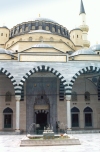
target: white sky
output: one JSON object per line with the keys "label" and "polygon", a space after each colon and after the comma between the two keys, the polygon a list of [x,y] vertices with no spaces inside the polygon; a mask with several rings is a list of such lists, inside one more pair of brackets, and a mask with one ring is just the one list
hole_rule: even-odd
{"label": "white sky", "polygon": [[[0,26],[5,25],[9,28],[11,28],[16,25],[23,22],[29,21],[41,14],[41,17],[49,18],[54,20],[60,24],[66,27],[67,27],[68,30],[70,30],[80,25],[79,20],[80,2],[80,0],[0,0]],[[87,16],[87,25],[88,25],[90,29],[88,34],[88,38],[92,45],[96,44],[97,42],[100,43],[100,0],[83,0],[84,5],[86,14]]]}

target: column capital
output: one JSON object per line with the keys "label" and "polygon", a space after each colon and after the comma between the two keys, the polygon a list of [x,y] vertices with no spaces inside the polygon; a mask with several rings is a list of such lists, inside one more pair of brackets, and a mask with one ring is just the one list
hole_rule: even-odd
{"label": "column capital", "polygon": [[66,95],[65,97],[67,101],[70,101],[71,99],[71,95]]}
{"label": "column capital", "polygon": [[21,97],[20,95],[15,95],[15,99],[16,101],[20,101]]}

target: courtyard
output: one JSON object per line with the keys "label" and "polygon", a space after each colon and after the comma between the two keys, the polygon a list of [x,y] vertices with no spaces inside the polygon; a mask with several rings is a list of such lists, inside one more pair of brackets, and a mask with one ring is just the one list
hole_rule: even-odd
{"label": "courtyard", "polygon": [[98,133],[96,134],[74,134],[70,136],[72,136],[79,139],[81,143],[81,145],[67,146],[48,146],[38,147],[40,146],[36,147],[20,147],[20,140],[26,137],[24,136],[26,135],[0,135],[0,152],[23,152],[21,151],[26,152],[87,152],[85,151],[92,152],[100,152],[100,134]]}

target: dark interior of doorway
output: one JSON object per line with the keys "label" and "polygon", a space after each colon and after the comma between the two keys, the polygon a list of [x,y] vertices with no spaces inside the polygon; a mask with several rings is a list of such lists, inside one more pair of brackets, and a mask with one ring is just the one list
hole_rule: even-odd
{"label": "dark interior of doorway", "polygon": [[88,127],[92,127],[92,117],[91,113],[85,113],[85,126]]}
{"label": "dark interior of doorway", "polygon": [[4,117],[4,128],[11,128],[11,114],[5,114]]}
{"label": "dark interior of doorway", "polygon": [[47,113],[44,113],[40,112],[42,113],[37,113],[36,116],[36,124],[39,124],[40,127],[38,128],[38,132],[41,133],[43,132],[45,126],[46,128],[47,124]]}
{"label": "dark interior of doorway", "polygon": [[72,114],[72,127],[79,127],[79,123],[78,114]]}

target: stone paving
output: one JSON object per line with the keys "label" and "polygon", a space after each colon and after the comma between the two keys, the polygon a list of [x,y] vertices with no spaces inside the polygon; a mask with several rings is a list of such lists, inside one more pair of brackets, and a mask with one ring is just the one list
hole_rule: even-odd
{"label": "stone paving", "polygon": [[73,134],[72,136],[76,137],[74,138],[79,138],[81,143],[81,145],[67,146],[53,146],[31,147],[22,147],[18,146],[20,145],[20,140],[23,138],[25,138],[25,135],[0,135],[0,152],[100,152],[100,134],[98,133],[96,134]]}

